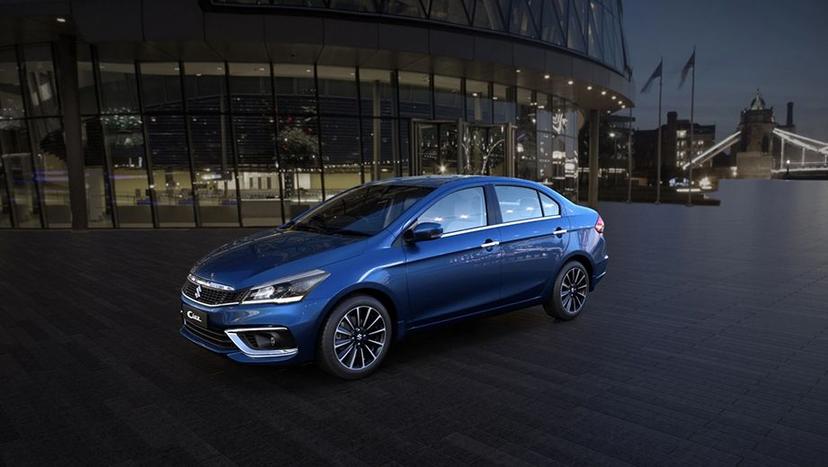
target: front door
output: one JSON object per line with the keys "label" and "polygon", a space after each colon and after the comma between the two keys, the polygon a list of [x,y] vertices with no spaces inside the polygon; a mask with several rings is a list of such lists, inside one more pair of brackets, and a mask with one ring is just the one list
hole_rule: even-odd
{"label": "front door", "polygon": [[405,244],[406,266],[409,291],[409,301],[412,313],[411,324],[416,327],[485,309],[491,306],[500,299],[500,269],[501,251],[499,246],[500,236],[498,227],[485,228],[488,224],[487,207],[483,186],[463,189],[444,196],[420,216],[417,222],[437,222],[443,227],[444,233],[441,238]]}

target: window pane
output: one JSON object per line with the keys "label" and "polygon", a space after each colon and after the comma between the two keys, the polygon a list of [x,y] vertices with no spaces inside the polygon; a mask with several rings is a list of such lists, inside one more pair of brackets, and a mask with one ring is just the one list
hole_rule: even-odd
{"label": "window pane", "polygon": [[385,70],[361,69],[359,71],[362,112],[362,117],[370,117],[393,116],[394,89],[392,80],[393,76],[393,72]]}
{"label": "window pane", "polygon": [[231,141],[225,115],[196,115],[189,117],[192,136],[192,147],[195,172],[194,190],[197,196],[200,221],[203,226],[239,226],[239,220]]}
{"label": "window pane", "polygon": [[431,2],[430,19],[465,25],[469,24],[468,18],[465,11],[462,0],[434,0]]}
{"label": "window pane", "polygon": [[157,213],[160,227],[194,226],[194,217],[191,180],[184,119],[180,116],[159,115],[147,118],[149,145],[152,161]]}
{"label": "window pane", "polygon": [[51,46],[27,46],[24,51],[27,90],[26,95],[30,111],[30,116],[55,116],[60,114],[57,83],[52,61]]}
{"label": "window pane", "polygon": [[560,208],[557,202],[550,197],[542,193],[539,192],[543,211],[543,215],[547,217],[560,215]]}
{"label": "window pane", "polygon": [[418,223],[433,222],[440,224],[443,228],[443,233],[449,233],[487,225],[487,217],[483,187],[477,187],[459,191],[448,195],[435,203],[418,219]]}
{"label": "window pane", "polygon": [[495,189],[500,209],[502,221],[507,222],[542,217],[542,212],[538,197],[538,192],[533,189],[509,186],[496,186]]}
{"label": "window pane", "polygon": [[34,181],[34,174],[27,128],[23,120],[12,120],[4,123],[0,130],[0,154],[5,172],[5,181],[12,196],[15,216],[19,227],[34,228],[41,228],[40,213],[38,201],[38,195]]}
{"label": "window pane", "polygon": [[242,200],[242,221],[244,226],[275,226],[284,222],[280,194],[279,168],[275,151],[274,117],[246,116],[234,116],[233,121],[238,155],[240,196]]}
{"label": "window pane", "polygon": [[359,134],[359,120],[355,118],[341,117],[323,117],[321,119],[321,132],[322,155],[325,168],[325,189],[326,197],[330,197],[344,190],[362,184],[361,173],[362,169]]}
{"label": "window pane", "polygon": [[370,181],[388,178],[396,177],[396,168],[395,155],[397,144],[394,138],[394,126],[397,122],[391,119],[363,119],[362,130],[362,145],[365,167],[365,180]]}
{"label": "window pane", "polygon": [[311,115],[316,114],[315,86],[313,65],[273,64],[273,70],[276,93],[276,109],[279,114],[294,114]]}
{"label": "window pane", "polygon": [[184,81],[188,112],[225,112],[227,107],[224,63],[219,62],[211,63],[184,63]]}
{"label": "window pane", "polygon": [[172,62],[164,63],[141,63],[140,68],[145,112],[161,111],[181,111],[182,107],[180,69],[178,63]]}
{"label": "window pane", "polygon": [[106,148],[110,155],[113,167],[113,186],[120,227],[152,227],[151,201],[149,195],[149,188],[144,150],[144,143],[141,118],[136,115],[111,115],[102,117],[103,128]]}
{"label": "window pane", "polygon": [[430,87],[430,78],[428,74],[407,72],[399,72],[399,111],[401,117],[428,118],[432,118],[432,97]]}
{"label": "window pane", "polygon": [[83,118],[82,133],[82,140],[84,153],[85,167],[86,199],[89,228],[109,228],[113,226],[110,204],[111,190],[109,177],[107,176],[103,129],[101,121],[98,117]]}
{"label": "window pane", "polygon": [[416,125],[418,145],[417,149],[420,160],[419,175],[458,174],[458,131],[457,124],[451,123],[427,123],[423,122]]}
{"label": "window pane", "polygon": [[16,55],[14,49],[9,48],[0,50],[0,118],[6,119],[13,118],[23,118],[24,112],[20,83],[19,82],[19,70],[17,64]]}
{"label": "window pane", "polygon": [[536,129],[536,105],[531,91],[520,87],[517,92],[518,109],[516,143],[517,173],[517,177],[532,180],[537,180],[537,152]]}
{"label": "window pane", "polygon": [[497,4],[497,0],[477,0],[477,2],[474,13],[474,19],[473,23],[475,27],[501,31],[505,30],[498,5]]}
{"label": "window pane", "polygon": [[101,80],[99,84],[101,88],[102,106],[102,113],[109,114],[135,113],[139,111],[137,92],[137,83],[135,77],[135,65],[131,62],[100,62],[99,67]]}
{"label": "window pane", "polygon": [[319,89],[319,109],[322,114],[332,114],[357,115],[359,111],[357,100],[356,74],[354,68],[345,67],[317,66],[317,77]]}
{"label": "window pane", "polygon": [[323,196],[318,144],[316,119],[312,117],[297,119],[290,117],[279,117],[278,144],[279,154],[282,165],[284,200],[287,220],[297,215],[323,200]]}
{"label": "window pane", "polygon": [[418,0],[387,0],[387,13],[393,15],[423,17],[424,15]]}
{"label": "window pane", "polygon": [[[12,227],[11,218],[11,201],[8,196],[8,189],[7,180],[5,175],[4,158],[0,156],[0,228],[7,228]],[[2,155],[1,151],[0,155]]]}
{"label": "window pane", "polygon": [[442,76],[434,76],[434,83],[435,102],[436,112],[436,118],[441,119],[455,119],[463,117],[463,97],[461,93],[461,79]]}
{"label": "window pane", "polygon": [[510,123],[515,121],[515,89],[516,88],[498,84],[493,84],[494,116],[494,123]]}
{"label": "window pane", "polygon": [[269,114],[273,113],[272,91],[269,64],[263,63],[229,63],[230,74],[231,104],[234,113],[250,113]]}
{"label": "window pane", "polygon": [[466,80],[466,121],[490,123],[492,116],[492,102],[489,95],[489,83],[485,82],[470,80]]}
{"label": "window pane", "polygon": [[48,227],[56,227],[60,228],[71,227],[71,214],[69,194],[69,184],[66,163],[66,149],[64,143],[62,126],[59,118],[39,118],[28,120],[34,144],[35,163],[37,170],[37,179],[39,183],[43,202],[46,212],[46,220]]}
{"label": "window pane", "polygon": [[78,78],[80,105],[81,115],[90,115],[98,113],[95,83],[93,65],[91,58],[91,50],[89,45],[79,43],[77,48],[78,60]]}

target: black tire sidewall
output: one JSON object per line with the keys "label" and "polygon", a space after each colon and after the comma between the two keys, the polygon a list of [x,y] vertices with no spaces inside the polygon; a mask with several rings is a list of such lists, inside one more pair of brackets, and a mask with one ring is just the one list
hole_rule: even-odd
{"label": "black tire sidewall", "polygon": [[[345,379],[357,379],[367,376],[375,371],[381,364],[388,352],[392,338],[392,323],[386,307],[378,300],[365,294],[348,298],[336,305],[332,312],[327,317],[324,323],[317,347],[317,363],[325,371],[334,376]],[[339,322],[345,314],[357,306],[370,306],[379,312],[385,322],[386,332],[385,344],[376,360],[364,369],[354,370],[347,368],[340,363],[337,357],[332,344],[336,328]]]}
{"label": "black tire sidewall", "polygon": [[[545,304],[544,307],[548,314],[558,319],[565,320],[571,320],[579,316],[584,310],[589,293],[590,277],[585,267],[579,261],[569,261],[561,269],[555,280],[554,286],[552,291],[552,295]],[[585,302],[576,313],[570,313],[565,310],[563,306],[560,292],[563,280],[566,274],[574,268],[580,269],[586,276],[587,280],[587,289]]]}

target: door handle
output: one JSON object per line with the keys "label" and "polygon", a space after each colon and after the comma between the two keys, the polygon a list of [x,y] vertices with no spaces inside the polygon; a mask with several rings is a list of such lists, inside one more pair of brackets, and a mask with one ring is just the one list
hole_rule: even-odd
{"label": "door handle", "polygon": [[500,242],[487,239],[484,243],[480,245],[482,249],[483,248],[489,249],[495,246],[499,245]]}
{"label": "door handle", "polygon": [[567,233],[568,231],[567,229],[563,229],[559,227],[554,232],[555,235],[561,235]]}

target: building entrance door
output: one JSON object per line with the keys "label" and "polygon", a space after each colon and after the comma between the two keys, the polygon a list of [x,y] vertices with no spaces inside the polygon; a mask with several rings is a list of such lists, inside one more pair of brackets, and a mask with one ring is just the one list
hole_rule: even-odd
{"label": "building entrance door", "polygon": [[413,120],[412,124],[411,139],[414,169],[412,173],[419,175],[493,175],[514,176],[515,127],[511,124],[487,125],[469,123],[462,120],[451,121]]}

